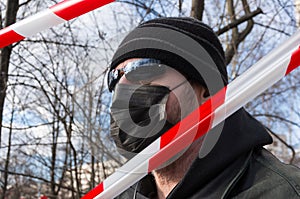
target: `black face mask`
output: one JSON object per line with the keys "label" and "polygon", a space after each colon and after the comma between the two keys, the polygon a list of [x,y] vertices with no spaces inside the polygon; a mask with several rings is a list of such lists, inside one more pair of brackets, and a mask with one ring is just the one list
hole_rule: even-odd
{"label": "black face mask", "polygon": [[170,129],[173,125],[166,120],[166,103],[170,92],[169,88],[162,86],[142,85],[135,85],[119,84],[115,89],[115,91],[112,102],[111,111],[111,135],[115,142],[121,154],[128,158],[140,152],[164,133]]}

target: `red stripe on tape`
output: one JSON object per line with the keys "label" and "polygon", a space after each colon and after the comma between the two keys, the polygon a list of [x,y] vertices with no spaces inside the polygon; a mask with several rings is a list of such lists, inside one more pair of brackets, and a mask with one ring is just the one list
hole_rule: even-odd
{"label": "red stripe on tape", "polygon": [[218,107],[224,104],[226,92],[227,87],[225,87],[217,93],[189,115],[163,135],[161,137],[160,147],[162,150],[160,151],[149,160],[148,173],[155,169],[167,160],[171,158],[178,153],[191,144],[191,143],[205,134],[211,129],[212,122],[214,117],[214,110]]}
{"label": "red stripe on tape", "polygon": [[299,66],[300,66],[300,45],[299,48],[295,51],[293,53],[291,57],[290,63],[289,64],[285,75],[289,74],[290,72]]}
{"label": "red stripe on tape", "polygon": [[70,0],[66,0],[64,1],[59,3],[49,8],[55,13],[55,14],[62,18],[66,20],[69,20],[79,16],[95,9],[105,5],[114,1],[116,0],[76,0],[78,1]]}
{"label": "red stripe on tape", "polygon": [[165,134],[161,136],[160,148],[164,147],[168,144],[174,139],[180,135],[180,133],[178,133],[178,131],[179,127],[182,132],[183,132],[191,128],[191,126],[196,124],[201,121],[201,119],[205,118],[206,116],[210,115],[211,111],[222,105],[224,102],[227,88],[226,86],[218,92],[212,97],[197,109],[194,111],[189,115],[181,122],[180,122],[167,132]]}
{"label": "red stripe on tape", "polygon": [[94,198],[102,192],[103,192],[104,188],[103,182],[97,186],[86,194],[86,195],[81,198],[82,199],[92,199]]}
{"label": "red stripe on tape", "polygon": [[213,110],[215,109],[223,104],[224,104],[225,100],[226,93],[227,89],[227,86],[223,86],[225,87],[223,88],[219,91],[211,98],[213,107],[212,106]]}
{"label": "red stripe on tape", "polygon": [[181,124],[182,123],[179,123],[177,124],[161,136],[160,147],[160,149],[164,148],[167,145],[173,140],[175,139],[178,134],[178,130]]}
{"label": "red stripe on tape", "polygon": [[25,38],[24,37],[18,34],[9,27],[7,27],[1,30],[0,31],[0,48],[2,48],[9,45],[13,43],[21,40]]}
{"label": "red stripe on tape", "polygon": [[[213,113],[211,113],[211,114],[201,120],[200,127],[199,129],[198,126],[189,129],[187,133],[186,131],[184,136],[183,137],[181,131],[177,133],[180,136],[175,136],[179,138],[177,139],[173,139],[170,144],[166,146],[160,151],[152,157],[149,160],[148,172],[150,172],[157,168],[165,162],[170,159],[175,155],[191,144],[195,139],[201,135],[205,134],[209,129],[210,128],[213,117]],[[176,128],[172,128],[167,132],[169,135],[169,132],[176,131]],[[176,125],[180,125],[183,123],[181,122],[181,123]]]}

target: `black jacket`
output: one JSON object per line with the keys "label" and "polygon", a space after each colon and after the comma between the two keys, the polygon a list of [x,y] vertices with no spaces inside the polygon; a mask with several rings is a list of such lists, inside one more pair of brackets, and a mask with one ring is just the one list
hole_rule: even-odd
{"label": "black jacket", "polygon": [[[223,129],[222,133],[217,143],[211,152],[205,157],[201,159],[197,158],[192,165],[182,180],[171,192],[167,198],[170,199],[185,199],[189,198],[193,199],[206,198],[210,199],[229,198],[258,198],[287,199],[300,198],[300,170],[296,167],[282,163],[261,146],[272,142],[271,137],[262,125],[249,115],[244,109],[240,109],[226,120]],[[139,182],[131,187],[117,198],[128,199],[134,198],[138,199],[155,198],[156,192],[155,182],[152,175],[148,175]]]}

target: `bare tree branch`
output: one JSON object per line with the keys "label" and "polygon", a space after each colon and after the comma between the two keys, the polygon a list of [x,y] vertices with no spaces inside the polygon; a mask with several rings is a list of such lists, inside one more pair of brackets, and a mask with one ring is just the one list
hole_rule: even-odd
{"label": "bare tree branch", "polygon": [[[50,184],[50,180],[49,182],[47,179],[40,177],[29,174],[21,173],[10,171],[8,171],[8,174],[13,175],[15,175],[27,177],[32,179],[36,179],[44,182]],[[68,186],[61,185],[60,184],[61,188],[72,191],[73,192],[77,192],[73,189],[72,189]],[[5,171],[2,169],[0,169],[0,172],[4,173]],[[57,186],[60,185],[56,183]]]}
{"label": "bare tree branch", "polygon": [[[228,65],[237,51],[238,47],[240,44],[246,37],[252,31],[254,23],[253,18],[245,17],[248,18],[246,27],[240,32],[237,26],[232,27],[232,35],[231,40],[226,49],[225,54],[226,65]],[[228,12],[230,16],[232,23],[238,23],[236,22],[237,20],[235,10],[233,3],[233,0],[228,0],[227,2],[228,8]],[[245,16],[251,16],[251,12],[247,0],[242,0],[243,7],[244,13],[245,11]],[[256,15],[263,12],[259,9],[258,8],[255,14],[257,14]]]}
{"label": "bare tree branch", "polygon": [[289,162],[290,164],[293,163],[293,162],[295,158],[296,153],[294,147],[293,147],[290,145],[285,141],[281,138],[269,128],[267,127],[265,127],[269,132],[270,133],[275,137],[288,148],[292,151],[292,156]]}
{"label": "bare tree branch", "polygon": [[238,19],[237,19],[231,23],[220,29],[215,32],[217,33],[215,34],[220,35],[228,31],[233,28],[234,28],[243,23],[251,19],[259,14],[261,14],[264,12],[259,8],[254,11],[241,17]]}
{"label": "bare tree branch", "polygon": [[280,116],[272,114],[265,113],[263,114],[253,114],[254,117],[263,117],[274,118],[280,120],[280,121],[288,123],[293,125],[299,128],[300,128],[300,124],[297,123],[292,121]]}

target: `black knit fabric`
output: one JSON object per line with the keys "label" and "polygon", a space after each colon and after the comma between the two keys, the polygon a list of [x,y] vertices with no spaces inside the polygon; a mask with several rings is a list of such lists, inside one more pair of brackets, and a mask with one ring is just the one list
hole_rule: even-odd
{"label": "black knit fabric", "polygon": [[[225,57],[223,49],[221,44],[217,36],[210,27],[200,21],[193,18],[185,17],[169,17],[165,18],[159,18],[148,21],[141,24],[136,28],[124,39],[120,45],[121,46],[126,43],[133,42],[140,42],[140,40],[134,40],[138,37],[143,37],[143,29],[150,27],[156,27],[174,30],[179,32],[191,38],[203,47],[208,53],[216,65],[218,70],[225,85],[228,83],[227,73],[225,63]],[[133,58],[152,58],[157,59],[161,61],[167,65],[174,68],[190,79],[196,80],[205,86],[205,82],[199,73],[197,68],[202,66],[194,66],[185,59],[185,58],[171,52],[159,49],[148,48],[146,45],[143,49],[128,51],[118,48],[112,60],[111,66],[110,70],[114,69],[119,64],[128,59]],[[121,53],[117,51],[122,51]]]}

